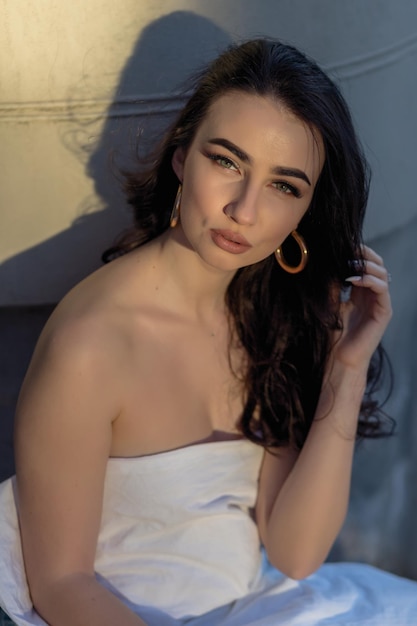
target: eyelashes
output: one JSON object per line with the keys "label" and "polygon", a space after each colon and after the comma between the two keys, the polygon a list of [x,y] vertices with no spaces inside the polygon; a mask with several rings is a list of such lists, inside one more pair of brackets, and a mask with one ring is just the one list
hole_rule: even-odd
{"label": "eyelashes", "polygon": [[230,158],[223,155],[217,154],[207,153],[207,157],[211,160],[217,163],[222,167],[225,169],[231,169],[238,170],[238,167]]}
{"label": "eyelashes", "polygon": [[286,182],[275,182],[274,185],[279,191],[281,191],[286,194],[290,194],[297,198],[301,198],[301,193],[298,188]]}
{"label": "eyelashes", "polygon": [[[239,167],[231,158],[221,154],[207,152],[206,154],[207,158],[219,165],[222,168],[226,170],[239,171]],[[299,199],[302,195],[300,191],[297,187],[286,181],[273,181],[273,187],[283,194],[287,195],[291,195]]]}

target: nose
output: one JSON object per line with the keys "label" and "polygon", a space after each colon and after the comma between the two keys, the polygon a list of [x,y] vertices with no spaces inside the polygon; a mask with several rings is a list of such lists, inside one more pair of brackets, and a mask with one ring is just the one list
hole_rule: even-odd
{"label": "nose", "polygon": [[256,223],[258,210],[259,196],[259,191],[248,184],[240,185],[232,201],[225,205],[223,211],[229,218],[238,224],[250,226]]}

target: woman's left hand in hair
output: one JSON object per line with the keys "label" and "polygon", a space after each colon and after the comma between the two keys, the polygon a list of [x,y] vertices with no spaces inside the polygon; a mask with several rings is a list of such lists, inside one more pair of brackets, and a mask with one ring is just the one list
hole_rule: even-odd
{"label": "woman's left hand in hair", "polygon": [[371,357],[378,345],[392,316],[391,300],[389,290],[389,284],[390,276],[384,265],[382,258],[373,250],[367,246],[363,246],[363,273],[358,276],[351,276],[346,279],[352,286],[349,300],[340,303],[340,313],[343,325],[343,329],[340,333],[336,333],[336,341],[333,348],[332,359],[350,367],[361,369],[367,369]]}

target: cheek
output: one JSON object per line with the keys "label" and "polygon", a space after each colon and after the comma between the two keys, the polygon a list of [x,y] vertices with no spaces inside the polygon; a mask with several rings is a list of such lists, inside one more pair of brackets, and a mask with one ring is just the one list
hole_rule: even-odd
{"label": "cheek", "polygon": [[181,212],[184,217],[190,224],[205,225],[215,213],[219,211],[220,200],[217,195],[212,191],[208,185],[198,184],[198,180],[196,177],[193,184],[183,190],[183,199],[181,208]]}
{"label": "cheek", "polygon": [[192,207],[196,205],[198,206],[202,204],[202,200],[207,194],[205,191],[207,187],[207,183],[206,178],[202,174],[201,168],[195,162],[186,168],[185,172],[183,188],[183,202]]}
{"label": "cheek", "polygon": [[209,226],[209,212],[207,209],[207,194],[204,194],[202,189],[193,185],[183,188],[183,194],[180,211],[182,228],[187,239],[194,240],[199,238],[202,231]]}
{"label": "cheek", "polygon": [[268,225],[265,224],[265,241],[267,241],[273,245],[279,246],[290,234],[293,230],[297,229],[299,223],[302,218],[303,214],[299,214],[295,215],[292,211],[284,212],[279,217],[275,216],[270,220]]}

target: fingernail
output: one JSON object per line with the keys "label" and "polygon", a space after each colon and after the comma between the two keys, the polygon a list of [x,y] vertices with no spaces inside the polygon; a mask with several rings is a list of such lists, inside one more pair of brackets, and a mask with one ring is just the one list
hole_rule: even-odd
{"label": "fingernail", "polygon": [[358,282],[362,280],[362,278],[363,277],[355,275],[357,276],[351,276],[345,279],[345,282]]}

